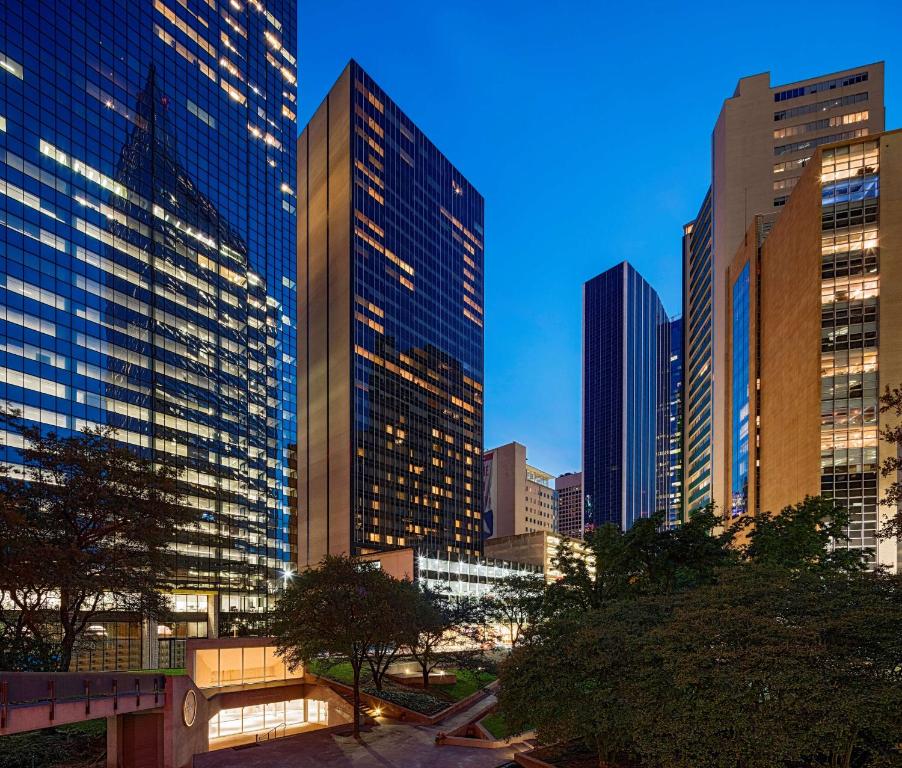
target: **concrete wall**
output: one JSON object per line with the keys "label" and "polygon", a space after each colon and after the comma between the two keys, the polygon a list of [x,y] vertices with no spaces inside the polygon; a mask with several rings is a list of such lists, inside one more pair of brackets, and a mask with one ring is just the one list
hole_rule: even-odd
{"label": "concrete wall", "polygon": [[819,160],[817,155],[807,168],[779,219],[763,245],[761,259],[761,381],[760,510],[774,512],[820,492],[821,309],[821,202],[819,178]]}
{"label": "concrete wall", "polygon": [[350,71],[347,67],[298,140],[298,295],[299,299],[298,332],[298,568],[315,566],[325,554],[350,553],[351,549],[351,378],[351,360],[350,149]]}
{"label": "concrete wall", "polygon": [[[880,288],[879,315],[880,328],[879,367],[879,388],[902,386],[902,345],[899,341],[899,335],[902,331],[902,132],[896,131],[880,137]],[[878,562],[897,568],[902,564],[902,547],[897,541],[880,541],[878,552]],[[897,448],[882,440],[879,446],[879,461],[894,455]],[[878,498],[884,497],[890,483],[898,478],[880,476],[878,483]],[[897,420],[893,413],[880,415],[880,427],[897,425]],[[879,509],[878,527],[896,510],[881,505]]]}

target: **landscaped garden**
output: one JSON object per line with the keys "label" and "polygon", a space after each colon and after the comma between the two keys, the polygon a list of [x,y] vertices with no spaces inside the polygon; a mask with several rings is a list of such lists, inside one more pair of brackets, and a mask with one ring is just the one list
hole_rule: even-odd
{"label": "landscaped garden", "polygon": [[[373,684],[371,671],[365,669],[361,673],[361,690],[367,694],[420,713],[430,716],[475,693],[495,680],[497,676],[487,671],[476,671],[468,669],[456,669],[452,667],[444,670],[450,679],[456,680],[451,684],[431,683],[427,690],[419,686],[407,685],[384,678],[381,692]],[[308,664],[310,672],[350,686],[353,682],[353,671],[349,662],[330,663],[319,660]]]}

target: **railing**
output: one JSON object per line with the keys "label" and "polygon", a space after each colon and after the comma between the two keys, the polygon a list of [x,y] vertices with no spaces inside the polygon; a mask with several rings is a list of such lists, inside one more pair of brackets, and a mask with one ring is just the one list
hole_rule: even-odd
{"label": "railing", "polygon": [[133,702],[131,709],[155,708],[163,704],[165,696],[165,677],[158,674],[134,673],[29,673],[1,672],[0,677],[0,730],[10,728],[10,714],[18,710],[41,707],[47,710],[48,724],[53,724],[57,717],[57,706],[83,702],[84,708],[83,713],[84,719],[92,718],[92,704],[101,701],[112,701],[113,712],[119,711],[120,702]]}
{"label": "railing", "polygon": [[286,727],[286,723],[282,722],[267,730],[262,734],[258,733],[255,738],[257,743],[265,742],[274,739],[279,738],[279,729],[282,729],[282,736],[285,736]]}

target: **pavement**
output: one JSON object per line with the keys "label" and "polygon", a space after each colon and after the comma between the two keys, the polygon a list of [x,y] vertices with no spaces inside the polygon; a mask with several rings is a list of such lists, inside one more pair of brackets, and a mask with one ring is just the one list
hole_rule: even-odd
{"label": "pavement", "polygon": [[494,768],[512,759],[514,753],[523,749],[524,745],[495,749],[486,749],[435,745],[435,736],[441,732],[447,733],[468,722],[495,703],[493,695],[434,726],[410,725],[383,718],[357,741],[351,736],[341,736],[331,732],[317,731],[286,737],[241,750],[224,749],[195,756],[193,768],[489,768]]}

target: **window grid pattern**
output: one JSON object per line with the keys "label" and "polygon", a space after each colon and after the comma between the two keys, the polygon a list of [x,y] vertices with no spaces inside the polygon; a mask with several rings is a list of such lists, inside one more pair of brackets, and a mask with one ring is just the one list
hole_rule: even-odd
{"label": "window grid pattern", "polygon": [[[200,529],[182,533],[172,545],[177,559],[173,586],[217,594],[223,632],[234,624],[260,629],[278,571],[293,560],[291,531],[294,501],[289,463],[296,437],[295,294],[295,179],[296,5],[288,0],[223,5],[155,0],[103,0],[90,4],[59,0],[36,4],[4,3],[0,52],[20,68],[0,68],[0,95],[6,127],[0,138],[0,401],[20,409],[27,422],[65,433],[100,424],[114,425],[125,443],[160,462],[180,466],[188,503],[201,511]],[[3,434],[0,459],[14,464],[20,460],[15,435]]]}
{"label": "window grid pattern", "polygon": [[878,509],[878,429],[879,202],[879,144],[874,140],[825,150],[821,162],[822,214],[822,289],[821,492],[849,510],[849,546],[873,552],[877,543]]}

